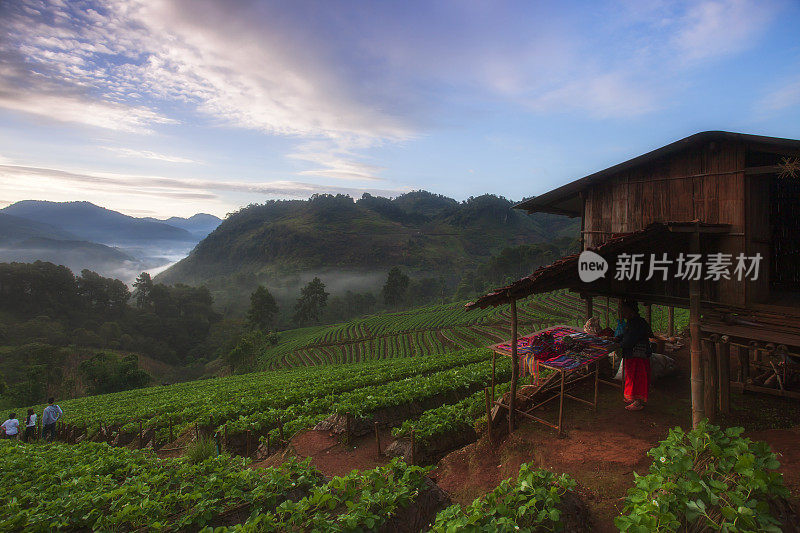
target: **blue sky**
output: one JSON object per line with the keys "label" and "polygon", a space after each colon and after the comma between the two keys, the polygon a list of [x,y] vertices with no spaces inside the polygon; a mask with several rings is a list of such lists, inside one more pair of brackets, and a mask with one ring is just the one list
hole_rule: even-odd
{"label": "blue sky", "polygon": [[307,1],[276,2],[188,0],[26,1],[0,2],[0,206],[22,199],[85,200],[138,216],[169,216],[208,212],[223,216],[241,206],[274,198],[304,198],[314,193],[380,194],[390,196],[421,188],[460,199],[489,192],[515,199],[533,195],[693,133],[711,128],[800,139],[800,1],[760,0],[526,2],[474,1],[369,2]]}

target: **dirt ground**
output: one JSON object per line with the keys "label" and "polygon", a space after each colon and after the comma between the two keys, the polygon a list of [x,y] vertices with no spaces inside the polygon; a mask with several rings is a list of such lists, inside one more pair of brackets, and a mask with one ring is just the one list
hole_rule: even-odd
{"label": "dirt ground", "polygon": [[[621,510],[624,497],[633,480],[633,471],[643,475],[649,467],[650,459],[645,453],[664,438],[670,428],[679,425],[690,428],[691,416],[688,371],[688,349],[674,353],[679,368],[675,374],[652,384],[649,403],[645,411],[626,412],[620,390],[601,384],[598,409],[595,413],[591,407],[568,400],[565,404],[565,438],[559,438],[554,430],[535,422],[527,421],[493,450],[483,439],[444,457],[432,475],[440,486],[450,493],[452,500],[465,504],[492,489],[504,479],[515,476],[521,463],[530,462],[558,473],[568,473],[579,483],[578,491],[591,507],[594,531],[616,531],[612,520]],[[723,425],[742,425],[750,438],[767,441],[778,456],[785,481],[796,501],[800,495],[800,429],[788,429],[800,425],[800,403],[772,397],[734,394],[732,400],[735,412],[719,421]],[[591,385],[587,384],[575,394],[590,399]],[[555,404],[548,414],[545,418],[555,420]]]}

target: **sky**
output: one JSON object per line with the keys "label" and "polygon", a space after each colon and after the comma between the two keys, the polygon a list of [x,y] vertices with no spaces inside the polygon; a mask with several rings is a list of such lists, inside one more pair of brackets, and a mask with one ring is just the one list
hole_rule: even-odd
{"label": "sky", "polygon": [[306,198],[315,193],[394,196],[420,188],[461,200],[489,192],[519,201],[699,131],[724,130],[800,139],[800,0],[645,0],[518,2],[469,0],[392,2],[209,0],[0,0],[0,207],[19,200],[88,201],[135,216],[188,216],[199,211],[224,216],[242,206],[280,198]]}

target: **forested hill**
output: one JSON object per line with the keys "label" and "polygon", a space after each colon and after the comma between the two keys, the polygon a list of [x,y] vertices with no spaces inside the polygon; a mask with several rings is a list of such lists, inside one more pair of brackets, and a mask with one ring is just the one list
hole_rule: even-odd
{"label": "forested hill", "polygon": [[485,195],[462,202],[423,191],[415,191],[393,199],[365,195],[356,201],[347,196],[317,195],[308,200],[274,201],[246,207],[231,215],[213,232],[196,246],[190,255],[159,276],[159,280],[168,283],[182,282],[196,284],[239,274],[258,274],[275,275],[321,269],[383,271],[395,265],[426,272],[462,271],[484,262],[489,256],[508,246],[578,238],[578,223],[573,219],[545,214],[527,215],[513,208],[512,201],[492,195]]}

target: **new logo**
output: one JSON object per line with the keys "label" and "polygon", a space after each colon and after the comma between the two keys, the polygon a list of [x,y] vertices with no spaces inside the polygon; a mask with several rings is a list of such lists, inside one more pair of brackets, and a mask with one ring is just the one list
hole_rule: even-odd
{"label": "new logo", "polygon": [[578,262],[579,276],[581,280],[586,283],[592,282],[602,277],[604,277],[609,268],[607,261],[600,255],[587,249],[580,254]]}

